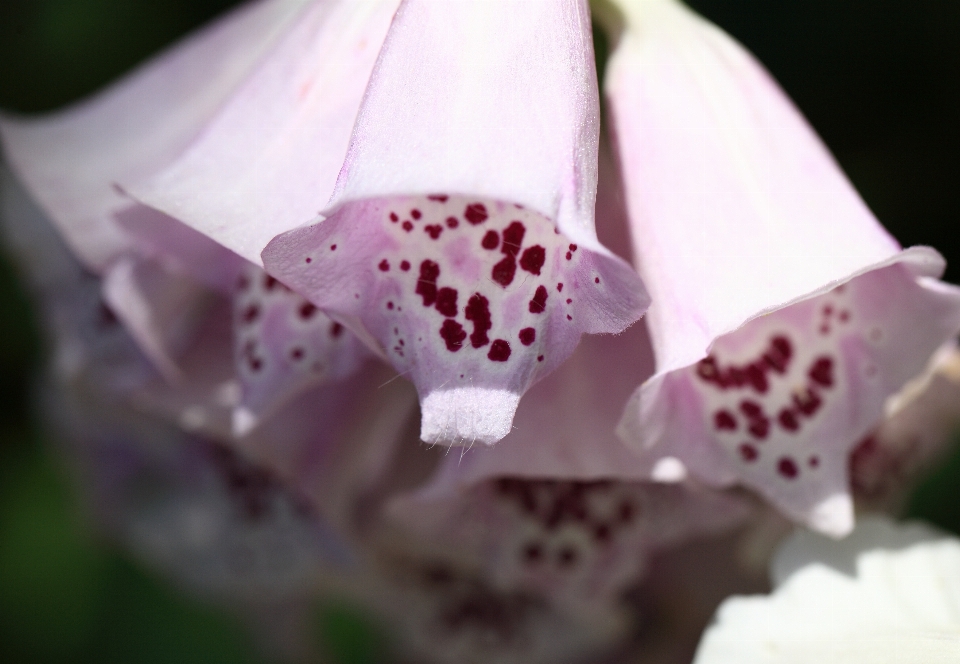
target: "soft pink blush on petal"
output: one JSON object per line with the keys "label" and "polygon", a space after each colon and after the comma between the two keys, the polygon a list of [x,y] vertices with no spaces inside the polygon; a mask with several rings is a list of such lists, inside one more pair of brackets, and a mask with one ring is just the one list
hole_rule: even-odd
{"label": "soft pink blush on petal", "polygon": [[261,251],[274,236],[309,221],[327,204],[341,167],[364,91],[399,0],[327,0],[311,3],[206,124],[201,133],[169,163],[145,177],[120,179],[124,189],[137,199],[180,220],[259,266]]}
{"label": "soft pink blush on petal", "polygon": [[135,182],[167,164],[191,143],[236,87],[272,47],[306,3],[301,0],[268,0],[247,4],[144,65],[103,92],[64,111],[36,119],[4,117],[0,120],[0,132],[7,160],[56,225],[87,267],[96,271],[130,246],[130,240],[112,219],[112,213],[129,206],[129,200],[114,185],[117,181]]}
{"label": "soft pink blush on petal", "polygon": [[773,81],[738,44],[676,2],[661,0],[631,5],[630,23],[610,63],[606,86],[615,118],[637,263],[654,300],[648,319],[657,360],[657,373],[639,389],[625,415],[621,433],[650,459],[681,460],[699,478],[722,487],[739,481],[758,490],[791,517],[836,536],[852,528],[852,504],[848,493],[847,458],[852,447],[880,417],[884,400],[922,370],[931,354],[960,328],[960,292],[930,279],[943,273],[943,258],[926,247],[902,251],[872,216],[821,143]]}
{"label": "soft pink blush on petal", "polygon": [[592,223],[596,188],[598,106],[586,4],[578,1],[453,3],[430,0],[409,0],[401,5],[374,71],[326,221],[279,237],[262,254],[268,271],[346,324],[415,383],[421,398],[423,440],[448,444],[494,443],[508,433],[520,395],[569,356],[583,333],[618,332],[640,317],[647,299],[636,273],[600,246]]}
{"label": "soft pink blush on petal", "polygon": [[236,371],[242,387],[240,404],[235,412],[234,427],[236,435],[243,435],[277,407],[299,392],[321,383],[341,380],[353,374],[370,354],[358,339],[341,324],[332,320],[311,303],[253,265],[249,264],[238,280],[233,300],[233,330]]}

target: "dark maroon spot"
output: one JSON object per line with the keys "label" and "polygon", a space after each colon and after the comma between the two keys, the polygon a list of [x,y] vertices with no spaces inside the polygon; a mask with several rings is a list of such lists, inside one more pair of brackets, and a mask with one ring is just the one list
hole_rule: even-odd
{"label": "dark maroon spot", "polygon": [[799,469],[794,460],[788,457],[784,457],[779,460],[777,467],[777,469],[780,475],[787,479],[795,479],[799,473]]}
{"label": "dark maroon spot", "polygon": [[600,281],[599,277],[596,277],[595,280],[595,284],[599,284],[600,282]]}
{"label": "dark maroon spot", "polygon": [[262,360],[258,358],[254,357],[248,357],[248,365],[252,371],[257,372],[262,368]]}
{"label": "dark maroon spot", "polygon": [[742,459],[747,462],[753,462],[758,458],[759,454],[758,450],[752,444],[744,443],[738,447],[738,450]]}
{"label": "dark maroon spot", "polygon": [[507,287],[513,281],[516,271],[516,258],[512,255],[507,255],[499,262],[493,266],[491,274],[492,279],[503,287]]}
{"label": "dark maroon spot", "polygon": [[567,300],[566,298],[566,303],[569,304],[573,303],[572,302],[572,299],[568,298]]}
{"label": "dark maroon spot", "polygon": [[419,209],[412,209],[410,212],[411,217],[415,220],[419,220],[420,219],[422,215]]}
{"label": "dark maroon spot", "polygon": [[304,320],[308,320],[314,316],[317,311],[317,307],[310,302],[306,302],[299,307],[299,316]]}
{"label": "dark maroon spot", "polygon": [[809,377],[816,383],[824,387],[828,388],[832,386],[834,381],[833,376],[833,362],[831,358],[827,357],[820,357],[814,363],[808,373]]}
{"label": "dark maroon spot", "polygon": [[332,251],[334,251],[337,249],[337,245],[336,244],[332,244],[330,247],[331,252]]}
{"label": "dark maroon spot", "polygon": [[458,290],[448,287],[444,287],[437,290],[436,308],[438,312],[447,317],[455,317],[457,314],[457,304]]}
{"label": "dark maroon spot", "polygon": [[733,414],[726,410],[720,410],[715,414],[714,419],[715,428],[719,430],[730,430],[732,431],[737,429],[737,423]]}
{"label": "dark maroon spot", "polygon": [[336,338],[340,337],[342,334],[344,329],[341,323],[333,322],[330,327],[330,333],[331,337]]}
{"label": "dark maroon spot", "polygon": [[543,313],[545,310],[548,294],[546,288],[541,285],[537,289],[533,298],[529,302],[528,312],[538,314]]}
{"label": "dark maroon spot", "polygon": [[477,225],[484,222],[489,217],[485,206],[481,203],[471,203],[465,209],[464,216],[470,224]]}
{"label": "dark maroon spot", "polygon": [[456,352],[460,350],[467,335],[460,324],[454,320],[450,319],[445,319],[442,325],[439,333],[441,337],[445,341],[447,349],[452,352]]}
{"label": "dark maroon spot", "polygon": [[254,322],[258,317],[260,313],[260,308],[255,304],[250,304],[244,311],[242,315],[242,322],[245,324],[249,324]]}
{"label": "dark maroon spot", "polygon": [[452,229],[458,227],[459,223],[458,218],[451,216],[445,220],[447,227]]}
{"label": "dark maroon spot", "polygon": [[558,562],[561,567],[570,567],[576,564],[578,556],[576,550],[571,547],[563,547],[558,554]]}
{"label": "dark maroon spot", "polygon": [[275,289],[280,286],[279,282],[273,277],[269,275],[265,275],[264,285],[267,291],[271,291]]}
{"label": "dark maroon spot", "polygon": [[519,263],[521,268],[528,272],[535,275],[539,275],[542,267],[545,261],[545,249],[539,245],[535,245],[524,250]]}
{"label": "dark maroon spot", "polygon": [[523,558],[527,563],[532,564],[540,562],[543,557],[542,547],[537,544],[527,544],[523,550]]}
{"label": "dark maroon spot", "polygon": [[290,355],[291,359],[297,361],[302,360],[304,356],[304,350],[298,347],[291,350]]}
{"label": "dark maroon spot", "polygon": [[378,266],[380,270],[384,272],[389,271],[390,265],[389,267],[389,262],[385,259],[383,259],[379,264]]}
{"label": "dark maroon spot", "polygon": [[487,356],[491,361],[502,362],[506,361],[509,359],[511,352],[510,346],[508,342],[502,339],[496,339],[493,342]]}
{"label": "dark maroon spot", "polygon": [[822,401],[818,393],[808,388],[802,390],[794,393],[793,398],[793,403],[798,410],[805,415],[810,416],[814,414],[820,408]]}
{"label": "dark maroon spot", "polygon": [[763,411],[760,405],[753,401],[745,400],[740,403],[740,410],[749,417],[759,417],[763,416]]}
{"label": "dark maroon spot", "polygon": [[746,370],[746,380],[756,391],[762,394],[768,392],[768,381],[761,365],[757,363],[751,363]]}
{"label": "dark maroon spot", "polygon": [[782,409],[778,416],[778,420],[783,428],[789,431],[795,431],[799,429],[799,423],[794,412],[789,409]]}
{"label": "dark maroon spot", "polygon": [[539,355],[537,359],[538,362],[542,362],[544,360],[544,356],[543,355]]}
{"label": "dark maroon spot", "polygon": [[528,346],[532,344],[536,338],[536,333],[535,329],[531,327],[527,327],[520,330],[519,335],[518,335],[521,342],[524,346]]}
{"label": "dark maroon spot", "polygon": [[438,239],[443,229],[442,225],[436,225],[427,225],[424,229],[427,234],[434,240]]}
{"label": "dark maroon spot", "polygon": [[739,367],[732,366],[727,369],[726,378],[727,382],[737,387],[744,387],[747,383],[747,375],[745,371]]}
{"label": "dark maroon spot", "polygon": [[566,260],[568,260],[568,261],[572,259],[572,253],[568,251],[565,255]]}
{"label": "dark maroon spot", "polygon": [[781,374],[785,372],[789,364],[789,361],[792,355],[792,346],[790,342],[786,337],[781,336],[777,336],[772,338],[769,349],[762,357],[766,365],[776,372]]}
{"label": "dark maroon spot", "polygon": [[572,316],[568,314],[566,317],[568,321],[572,321]]}
{"label": "dark maroon spot", "polygon": [[411,232],[413,228],[413,224],[409,220],[402,222],[402,228],[407,232]]}
{"label": "dark maroon spot", "polygon": [[558,292],[562,292],[564,284],[562,283],[558,283],[557,286],[557,290]]}
{"label": "dark maroon spot", "polygon": [[305,263],[309,264],[312,262],[312,258],[310,257],[306,257],[305,259]]}
{"label": "dark maroon spot", "polygon": [[571,252],[575,252],[578,248],[576,244],[571,244],[569,245],[569,249]]}
{"label": "dark maroon spot", "polygon": [[397,222],[399,219],[398,215],[394,212],[390,212],[390,220],[393,222]]}
{"label": "dark maroon spot", "polygon": [[617,511],[618,520],[623,524],[628,524],[633,521],[635,514],[635,509],[632,503],[628,501],[622,501],[619,505]]}
{"label": "dark maroon spot", "polygon": [[437,297],[437,279],[440,273],[440,269],[438,264],[430,260],[424,260],[420,266],[420,271],[418,281],[415,290],[415,294],[423,296],[423,305],[428,307],[433,305],[436,301]]}
{"label": "dark maroon spot", "polygon": [[512,221],[507,228],[503,230],[503,245],[501,249],[503,253],[511,256],[515,256],[519,253],[525,234],[525,226],[519,221]]}
{"label": "dark maroon spot", "polygon": [[388,301],[386,306],[389,310],[393,310],[394,308],[394,304],[392,301]]}
{"label": "dark maroon spot", "polygon": [[431,194],[426,197],[430,200],[440,202],[442,203],[448,201],[448,196],[444,194]]}
{"label": "dark maroon spot", "polygon": [[409,270],[411,266],[409,262],[410,261],[404,260],[400,262],[400,269],[403,271],[409,271]]}
{"label": "dark maroon spot", "polygon": [[707,382],[717,382],[720,375],[715,358],[709,356],[698,362],[696,369],[697,376]]}
{"label": "dark maroon spot", "polygon": [[611,528],[605,524],[600,524],[594,528],[593,536],[596,541],[603,543],[610,541],[612,534]]}
{"label": "dark maroon spot", "polygon": [[484,249],[491,250],[496,249],[499,245],[499,234],[493,230],[489,230],[483,237],[481,244]]}
{"label": "dark maroon spot", "polygon": [[816,468],[820,465],[820,461],[818,456],[811,456],[808,460],[808,465],[812,468]]}
{"label": "dark maroon spot", "polygon": [[479,348],[490,342],[487,333],[492,328],[491,315],[489,309],[489,300],[479,293],[474,293],[470,298],[465,308],[465,318],[473,323],[474,330],[470,336],[471,344],[474,348]]}
{"label": "dark maroon spot", "polygon": [[760,417],[751,419],[748,424],[748,431],[755,437],[762,440],[766,438],[769,434],[770,422],[768,418],[764,417]]}

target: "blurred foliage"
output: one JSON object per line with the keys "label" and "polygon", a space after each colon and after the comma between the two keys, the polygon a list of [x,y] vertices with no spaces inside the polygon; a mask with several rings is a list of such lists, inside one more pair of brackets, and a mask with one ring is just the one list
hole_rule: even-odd
{"label": "blurred foliage", "polygon": [[[692,6],[739,38],[774,74],[824,138],[874,211],[904,244],[930,244],[941,250],[952,264],[946,278],[960,282],[960,138],[960,49],[955,38],[960,28],[960,3],[950,0],[688,0]],[[0,660],[27,664],[55,662],[234,663],[255,661],[240,625],[231,617],[185,597],[97,542],[80,526],[65,480],[41,447],[30,414],[30,387],[40,354],[35,316],[6,262],[0,262]],[[86,95],[233,3],[227,0],[5,0],[0,3],[0,108],[21,112],[46,111]],[[316,628],[333,662],[363,664],[379,661],[382,645],[364,616],[346,606],[328,605],[318,611]],[[915,495],[910,512],[960,533],[960,446],[955,454]],[[604,58],[609,47],[605,40],[597,46]]]}

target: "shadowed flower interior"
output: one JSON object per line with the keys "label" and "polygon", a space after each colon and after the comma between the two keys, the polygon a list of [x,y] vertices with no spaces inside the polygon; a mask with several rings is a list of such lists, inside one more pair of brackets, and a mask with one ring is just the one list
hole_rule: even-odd
{"label": "shadowed flower interior", "polygon": [[260,420],[297,393],[323,382],[341,380],[354,373],[369,354],[357,338],[340,324],[332,320],[311,303],[254,265],[250,263],[237,281],[236,292],[233,298],[234,348],[237,375],[242,385],[241,401],[234,415],[234,430],[237,435],[243,435]]}

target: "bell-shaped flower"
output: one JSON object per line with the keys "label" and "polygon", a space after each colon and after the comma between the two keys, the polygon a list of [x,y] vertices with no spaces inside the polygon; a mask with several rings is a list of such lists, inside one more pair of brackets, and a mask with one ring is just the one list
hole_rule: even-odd
{"label": "bell-shaped flower", "polygon": [[885,518],[863,518],[851,535],[842,541],[833,541],[809,532],[798,532],[783,544],[772,564],[772,575],[776,588],[770,596],[736,597],[726,600],[718,611],[715,624],[706,631],[697,652],[694,664],[741,664],[821,662],[831,664],[854,662],[865,664],[912,661],[937,664],[960,660],[960,541],[917,523],[898,527]]}
{"label": "bell-shaped flower", "polygon": [[641,324],[616,337],[588,337],[565,364],[531,389],[517,410],[513,431],[495,446],[449,451],[435,475],[420,489],[397,497],[386,507],[391,518],[458,561],[473,560],[498,587],[534,593],[550,599],[553,605],[572,615],[616,606],[620,593],[640,579],[650,554],[691,538],[728,529],[742,522],[750,510],[742,499],[690,484],[668,484],[644,481],[645,466],[614,432],[623,404],[639,380],[653,372],[653,358],[645,328]]}
{"label": "bell-shaped flower", "polygon": [[646,295],[633,269],[599,245],[594,228],[599,112],[588,8],[584,0],[460,2],[405,0],[396,14],[369,83],[337,185],[322,222],[279,236],[262,253],[266,270],[356,332],[416,385],[422,402],[422,440],[451,444],[494,443],[508,433],[521,394],[570,355],[583,333],[619,332],[639,318],[646,305]]}
{"label": "bell-shaped flower", "polygon": [[678,475],[681,469],[716,487],[739,483],[752,487],[794,519],[838,536],[849,531],[854,520],[847,475],[849,452],[881,418],[884,400],[924,369],[931,355],[960,329],[960,290],[935,281],[945,267],[940,255],[924,246],[903,250],[876,221],[819,140],[767,73],[734,41],[675,0],[619,0],[621,32],[606,77],[630,215],[636,263],[653,300],[648,319],[657,360],[657,372],[638,389],[624,416],[621,433],[649,459],[655,476]]}
{"label": "bell-shaped flower", "polygon": [[[308,316],[300,314],[307,303],[279,287],[266,301],[257,291],[239,287],[261,282],[256,273],[261,251],[272,235],[310,220],[328,199],[340,168],[363,92],[398,0],[344,1],[267,0],[246,5],[158,56],[106,90],[66,110],[38,118],[0,117],[0,137],[12,168],[88,269],[103,276],[103,298],[170,384],[197,388],[194,346],[224,297],[234,300],[237,374],[240,397],[232,400],[234,428],[242,435],[303,388],[350,374],[368,354],[349,332],[329,334],[334,323],[312,307]],[[256,306],[263,309],[255,319],[247,318]]]}

